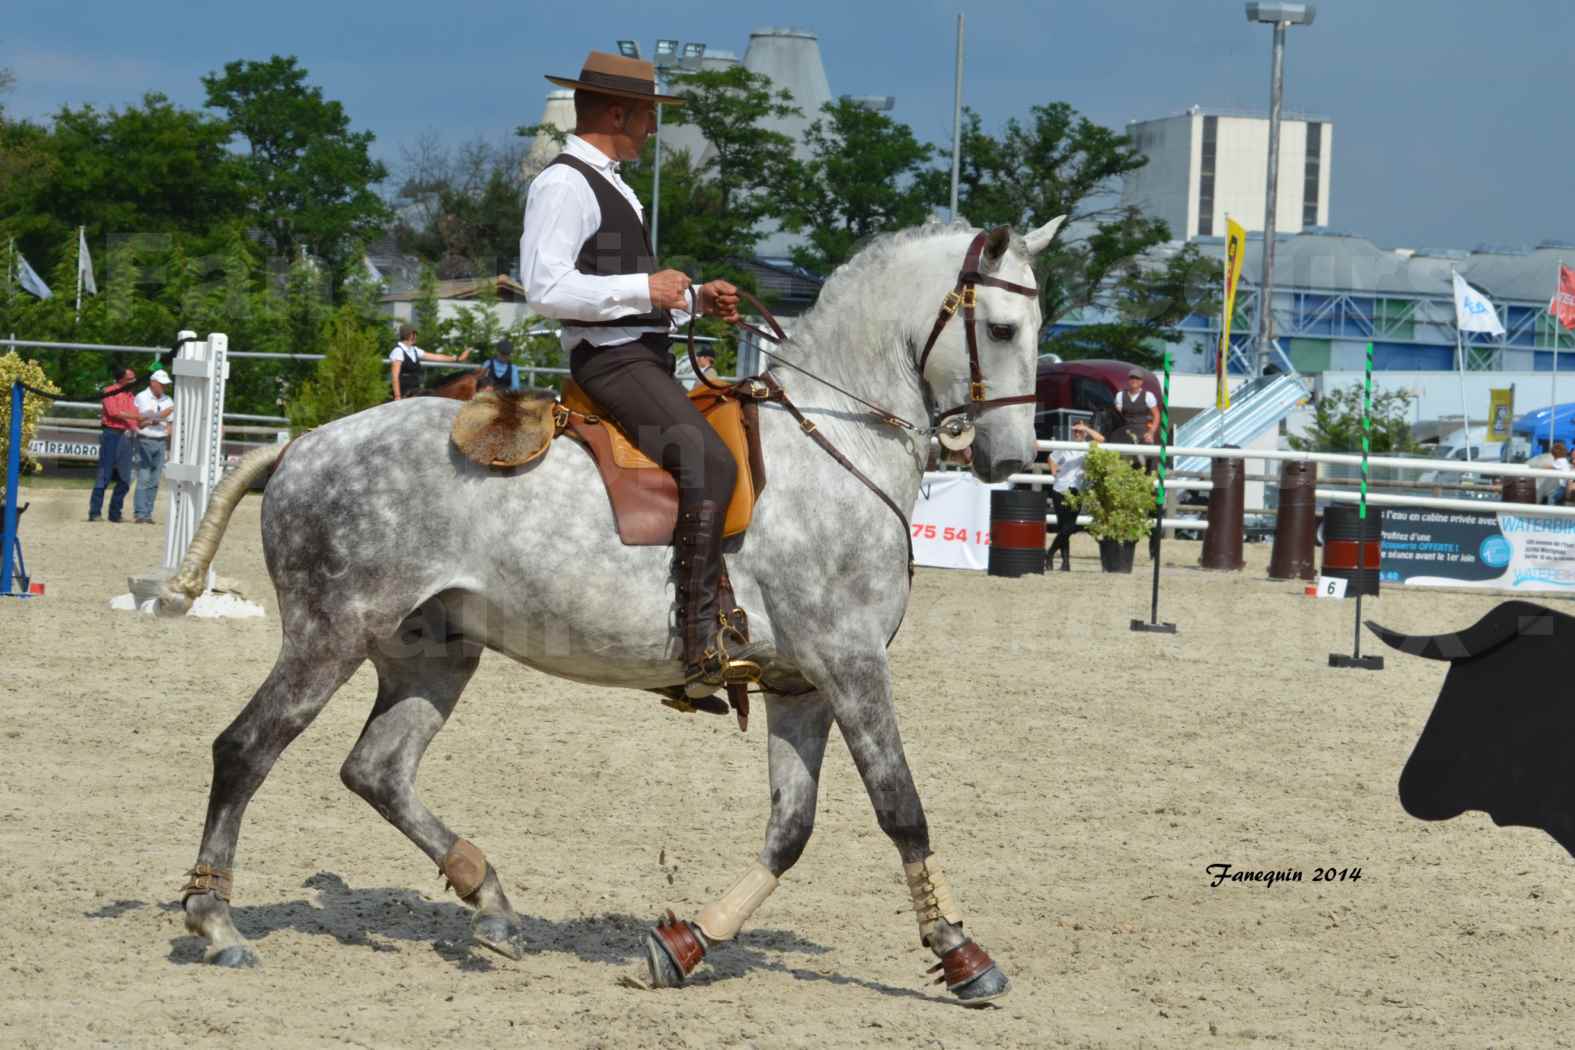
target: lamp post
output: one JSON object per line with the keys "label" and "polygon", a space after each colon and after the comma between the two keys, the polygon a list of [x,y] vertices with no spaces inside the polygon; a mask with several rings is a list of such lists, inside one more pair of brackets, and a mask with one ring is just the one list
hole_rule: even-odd
{"label": "lamp post", "polygon": [[1260,285],[1259,327],[1255,371],[1260,377],[1265,371],[1269,346],[1273,340],[1272,303],[1280,129],[1283,88],[1283,61],[1286,30],[1291,25],[1310,25],[1315,19],[1316,5],[1312,3],[1247,2],[1246,15],[1249,22],[1270,24],[1274,27],[1272,57],[1270,118],[1262,279]]}
{"label": "lamp post", "polygon": [[[656,91],[665,94],[665,74],[674,69],[695,70],[700,68],[706,47],[705,43],[695,42],[684,43],[681,48],[678,39],[658,39],[655,45],[653,63],[656,76]],[[653,256],[659,255],[658,248],[660,203],[661,133],[662,106],[657,103],[654,154],[651,229],[651,241]],[[639,42],[631,40],[618,40],[618,50],[624,57],[640,58]]]}

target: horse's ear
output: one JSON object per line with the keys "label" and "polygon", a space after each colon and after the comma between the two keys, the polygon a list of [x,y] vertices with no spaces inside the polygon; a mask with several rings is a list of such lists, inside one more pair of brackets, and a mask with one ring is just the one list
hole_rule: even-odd
{"label": "horse's ear", "polygon": [[1043,226],[1026,235],[1025,240],[1027,249],[1030,256],[1037,256],[1047,248],[1066,219],[1067,215],[1061,215],[1051,220]]}
{"label": "horse's ear", "polygon": [[992,264],[998,263],[1005,254],[1010,244],[1011,230],[1008,225],[1000,225],[991,230],[987,238],[984,249],[984,256],[987,261]]}

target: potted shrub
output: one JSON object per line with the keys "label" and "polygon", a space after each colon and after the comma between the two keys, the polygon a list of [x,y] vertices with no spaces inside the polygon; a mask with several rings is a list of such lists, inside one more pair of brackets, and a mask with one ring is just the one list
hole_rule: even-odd
{"label": "potted shrub", "polygon": [[1087,531],[1099,542],[1103,569],[1108,572],[1132,572],[1136,541],[1146,538],[1153,527],[1154,491],[1150,477],[1117,454],[1096,445],[1089,450],[1083,465],[1083,485],[1076,499],[1078,510],[1092,516]]}

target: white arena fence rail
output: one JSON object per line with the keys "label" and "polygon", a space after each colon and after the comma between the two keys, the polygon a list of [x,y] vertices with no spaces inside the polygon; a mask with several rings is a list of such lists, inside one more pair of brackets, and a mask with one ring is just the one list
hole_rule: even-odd
{"label": "white arena fence rail", "polygon": [[[1527,477],[1565,482],[1575,479],[1571,472],[1492,462],[1440,460],[1412,457],[1368,456],[1369,468],[1381,467],[1503,477]],[[1575,518],[1575,506],[1543,505],[1472,499],[1456,499],[1368,492],[1367,503],[1376,506],[1408,506],[1432,509],[1472,511],[1503,511],[1526,517]],[[1167,451],[1175,456],[1253,460],[1307,462],[1361,466],[1361,455],[1260,449],[1179,447]],[[1347,503],[1360,503],[1360,492],[1341,489],[1316,488],[1316,499]],[[1100,446],[1123,455],[1157,456],[1159,446],[1106,443]],[[1035,444],[1040,451],[1086,451],[1098,443],[1061,441],[1039,441]],[[1166,481],[1167,490],[1210,490],[1212,482],[1187,480]],[[1043,485],[1053,481],[1047,474],[1013,474],[1008,480],[1017,483]]]}

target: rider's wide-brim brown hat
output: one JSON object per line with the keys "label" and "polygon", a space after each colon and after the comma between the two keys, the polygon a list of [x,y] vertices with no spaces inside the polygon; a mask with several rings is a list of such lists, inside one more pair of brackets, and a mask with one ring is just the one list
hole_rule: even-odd
{"label": "rider's wide-brim brown hat", "polygon": [[655,88],[655,75],[653,63],[613,54],[593,51],[588,56],[577,79],[549,75],[545,78],[556,85],[605,95],[681,106],[685,101],[682,97],[657,94]]}

